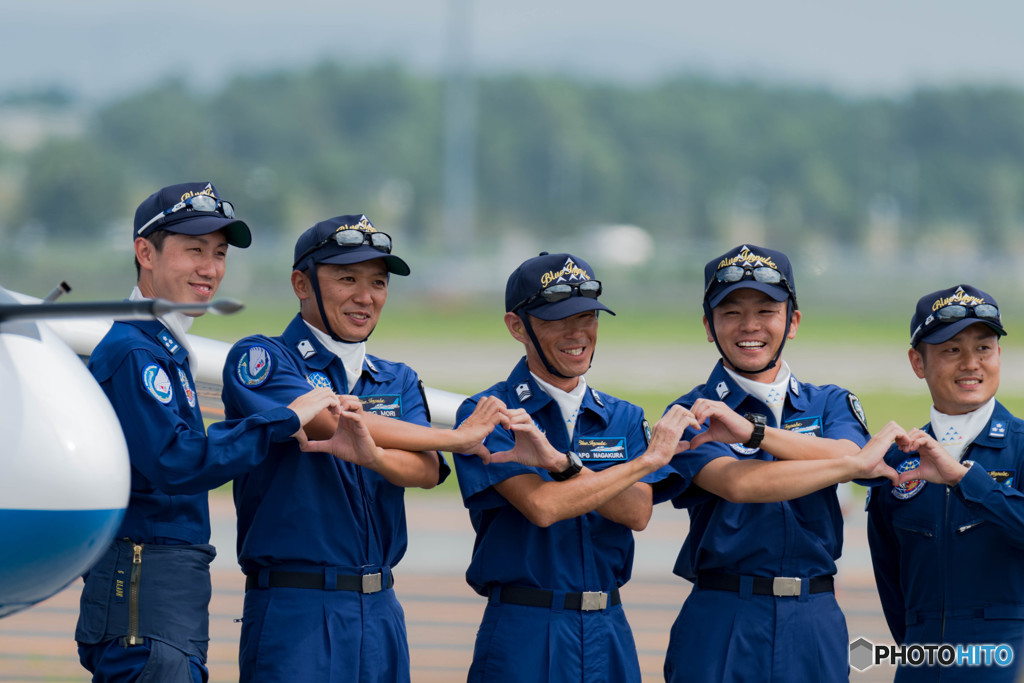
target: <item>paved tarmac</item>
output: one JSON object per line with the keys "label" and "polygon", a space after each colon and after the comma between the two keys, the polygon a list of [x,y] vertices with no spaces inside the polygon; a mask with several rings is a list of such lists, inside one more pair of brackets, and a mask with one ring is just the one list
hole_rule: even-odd
{"label": "paved tarmac", "polygon": [[[459,499],[449,494],[418,493],[408,496],[409,553],[396,570],[396,590],[405,608],[411,649],[412,679],[415,683],[448,683],[465,679],[484,602],[463,581],[474,539],[468,517]],[[670,570],[687,528],[686,513],[666,504],[657,506],[650,527],[638,535],[633,579],[621,592],[633,628],[645,683],[659,682],[670,627],[689,590],[689,583],[672,575]],[[26,683],[42,682],[83,683],[89,678],[79,664],[73,638],[81,581],[77,581],[61,593],[29,610],[0,621],[0,681]],[[211,642],[209,659],[212,682],[237,681],[237,650],[243,594],[243,578],[234,560],[234,511],[230,496],[218,492],[211,497],[214,542],[221,552],[213,566],[214,597],[211,606]],[[876,644],[891,643],[880,609],[871,573],[861,505],[852,502],[846,522],[846,544],[837,579],[837,597],[846,615],[851,641],[862,636]],[[853,683],[891,681],[895,669],[881,666],[851,674]]]}

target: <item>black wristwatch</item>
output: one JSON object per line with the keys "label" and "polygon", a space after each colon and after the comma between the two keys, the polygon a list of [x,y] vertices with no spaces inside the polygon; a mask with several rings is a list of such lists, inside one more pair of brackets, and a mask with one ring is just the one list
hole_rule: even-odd
{"label": "black wristwatch", "polygon": [[747,413],[743,417],[753,424],[753,431],[749,440],[741,445],[745,448],[752,449],[759,447],[764,437],[767,420],[766,416],[756,413]]}
{"label": "black wristwatch", "polygon": [[556,481],[564,481],[571,478],[577,474],[582,470],[583,466],[582,462],[579,456],[576,452],[569,451],[564,454],[567,456],[569,464],[567,468],[559,472],[550,472],[551,477]]}

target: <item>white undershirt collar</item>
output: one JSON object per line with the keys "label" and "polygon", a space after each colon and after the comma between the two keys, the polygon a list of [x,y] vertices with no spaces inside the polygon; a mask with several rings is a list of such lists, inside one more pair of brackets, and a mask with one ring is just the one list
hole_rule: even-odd
{"label": "white undershirt collar", "polygon": [[584,376],[580,376],[576,387],[568,393],[546,382],[531,371],[531,375],[540,388],[554,400],[558,406],[562,415],[567,434],[571,442],[575,426],[587,386]]}
{"label": "white undershirt collar", "polygon": [[772,412],[776,426],[781,426],[783,409],[792,373],[786,361],[781,361],[780,369],[774,381],[770,383],[758,382],[745,377],[726,367],[724,369],[745,392],[764,403]]}
{"label": "white undershirt collar", "polygon": [[938,411],[933,405],[931,409],[931,425],[936,439],[955,459],[960,460],[964,449],[974,440],[989,421],[994,411],[995,401],[994,396],[987,403],[975,410],[961,415],[947,415]]}
{"label": "white undershirt collar", "polygon": [[335,340],[331,336],[312,325],[304,319],[302,320],[325,348],[339,358],[342,362],[348,383],[346,393],[352,393],[361,375],[366,355],[365,342],[348,343]]}

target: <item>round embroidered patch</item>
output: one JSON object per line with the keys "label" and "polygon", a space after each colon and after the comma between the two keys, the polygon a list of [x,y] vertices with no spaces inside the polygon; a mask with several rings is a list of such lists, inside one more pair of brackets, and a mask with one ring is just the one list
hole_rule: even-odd
{"label": "round embroidered patch", "polygon": [[189,406],[194,408],[196,405],[196,396],[195,392],[190,384],[187,374],[181,367],[177,368],[178,375],[183,387]]}
{"label": "round embroidered patch", "polygon": [[270,377],[273,361],[269,351],[265,346],[253,345],[239,359],[236,370],[240,382],[247,387],[256,387],[261,385]]}
{"label": "round embroidered patch", "polygon": [[[919,494],[923,489],[926,482],[923,480],[911,480],[897,486],[893,486],[891,490],[892,495],[901,500],[907,500]],[[920,461],[919,457],[913,457],[905,460],[895,468],[897,472],[901,474],[904,472],[915,469],[919,466]]]}
{"label": "round embroidered patch", "polygon": [[741,443],[735,443],[733,444],[729,444],[730,448],[735,452],[742,455],[752,455],[757,453],[761,448],[748,448],[744,447]]}
{"label": "round embroidered patch", "polygon": [[142,370],[142,378],[143,384],[147,392],[163,404],[169,404],[173,397],[173,392],[170,379],[162,367],[156,364],[149,364]]}
{"label": "round embroidered patch", "polygon": [[323,372],[315,371],[308,375],[306,379],[308,384],[313,387],[316,388],[322,387],[323,388],[333,389],[333,386],[329,378]]}

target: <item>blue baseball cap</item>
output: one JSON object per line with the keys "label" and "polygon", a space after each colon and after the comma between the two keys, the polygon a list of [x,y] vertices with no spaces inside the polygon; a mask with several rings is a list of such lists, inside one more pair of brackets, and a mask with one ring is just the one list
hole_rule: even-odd
{"label": "blue baseball cap", "polygon": [[919,299],[910,324],[911,346],[916,347],[918,343],[939,344],[949,340],[964,329],[974,324],[982,323],[990,327],[999,336],[1005,336],[1006,332],[1002,325],[998,304],[992,296],[981,290],[969,285],[961,284],[956,286],[931,293]]}
{"label": "blue baseball cap", "polygon": [[[601,292],[601,285],[591,267],[582,259],[566,253],[552,254],[543,251],[539,256],[528,259],[513,271],[508,279],[505,292],[506,312],[524,311],[539,319],[548,321],[559,320],[590,310],[602,310],[614,315],[612,311],[597,300]],[[568,291],[549,292],[545,295],[544,290],[556,285],[568,285]]]}
{"label": "blue baseball cap", "polygon": [[[293,270],[307,270],[313,263],[322,263],[347,265],[383,258],[390,273],[403,276],[409,275],[411,271],[405,261],[391,253],[392,244],[390,236],[377,230],[365,215],[361,214],[339,216],[319,222],[301,234],[295,243]],[[361,235],[342,231],[359,231]]]}
{"label": "blue baseball cap", "polygon": [[197,236],[223,230],[229,245],[244,248],[251,245],[251,232],[246,223],[235,218],[234,206],[230,203],[222,200],[211,182],[188,182],[165,187],[146,198],[137,208],[134,219],[133,241],[139,237],[146,237],[153,232],[160,229],[179,234]]}
{"label": "blue baseball cap", "polygon": [[747,288],[759,291],[780,302],[792,299],[794,309],[798,309],[795,291],[795,284],[792,268],[788,257],[781,252],[753,245],[741,245],[706,263],[704,271],[705,290],[704,299],[709,308],[715,308],[732,292],[738,289]]}

